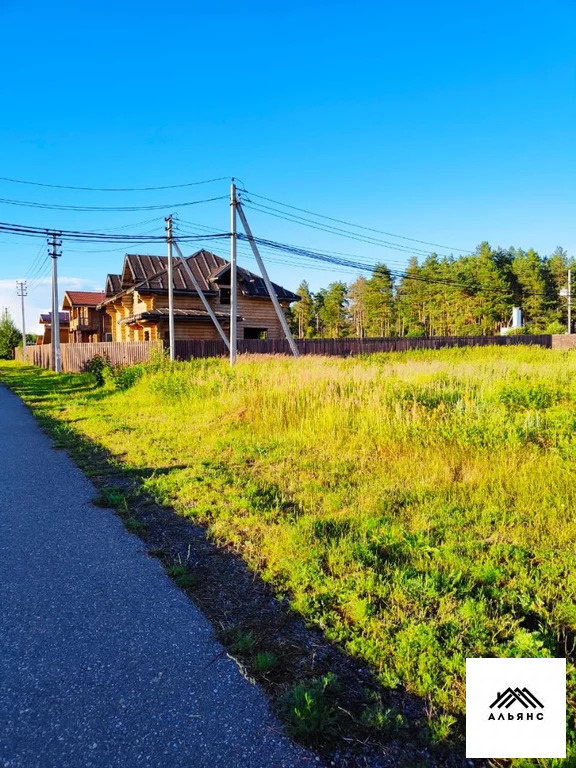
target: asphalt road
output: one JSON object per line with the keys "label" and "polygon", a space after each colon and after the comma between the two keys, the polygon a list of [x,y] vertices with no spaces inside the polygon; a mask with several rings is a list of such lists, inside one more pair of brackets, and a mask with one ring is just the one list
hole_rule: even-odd
{"label": "asphalt road", "polygon": [[92,506],[95,489],[64,453],[55,450],[20,400],[0,385],[0,765],[4,768],[132,768],[137,766],[209,768],[274,768],[317,765],[316,759],[286,740],[261,691],[249,683],[216,641],[206,617],[171,583],[158,562],[147,556],[139,539],[127,533],[119,519],[109,510]]}

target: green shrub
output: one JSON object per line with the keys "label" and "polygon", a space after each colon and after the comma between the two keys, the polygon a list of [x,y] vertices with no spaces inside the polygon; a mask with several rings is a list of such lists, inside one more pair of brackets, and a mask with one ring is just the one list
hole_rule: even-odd
{"label": "green shrub", "polygon": [[92,374],[96,381],[97,386],[103,386],[105,382],[105,372],[112,368],[110,360],[107,355],[96,355],[85,363],[85,371]]}

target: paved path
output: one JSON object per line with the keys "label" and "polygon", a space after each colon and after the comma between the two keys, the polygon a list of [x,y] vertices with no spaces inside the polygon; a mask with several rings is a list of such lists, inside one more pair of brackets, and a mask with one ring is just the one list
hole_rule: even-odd
{"label": "paved path", "polygon": [[273,768],[317,765],[316,760],[284,739],[261,691],[243,678],[234,662],[223,654],[204,615],[166,577],[159,563],[146,555],[141,541],[126,532],[113,512],[92,506],[96,490],[63,452],[55,451],[20,400],[0,385],[0,767],[5,768],[132,768],[136,766],[209,768]]}

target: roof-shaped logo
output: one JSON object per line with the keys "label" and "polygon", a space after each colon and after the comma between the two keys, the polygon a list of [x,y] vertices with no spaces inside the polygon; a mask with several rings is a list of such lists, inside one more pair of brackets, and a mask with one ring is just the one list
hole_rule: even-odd
{"label": "roof-shaped logo", "polygon": [[490,706],[490,708],[498,707],[499,709],[504,708],[508,709],[516,702],[520,704],[526,709],[533,708],[531,709],[544,708],[544,706],[537,698],[534,694],[525,687],[521,689],[517,687],[513,689],[509,687],[502,693],[498,692],[496,699]]}

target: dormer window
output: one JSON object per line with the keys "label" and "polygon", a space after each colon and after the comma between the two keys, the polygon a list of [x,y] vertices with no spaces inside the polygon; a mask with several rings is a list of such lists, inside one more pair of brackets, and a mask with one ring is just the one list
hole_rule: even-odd
{"label": "dormer window", "polygon": [[230,305],[230,287],[219,287],[220,295],[220,304],[225,305]]}

